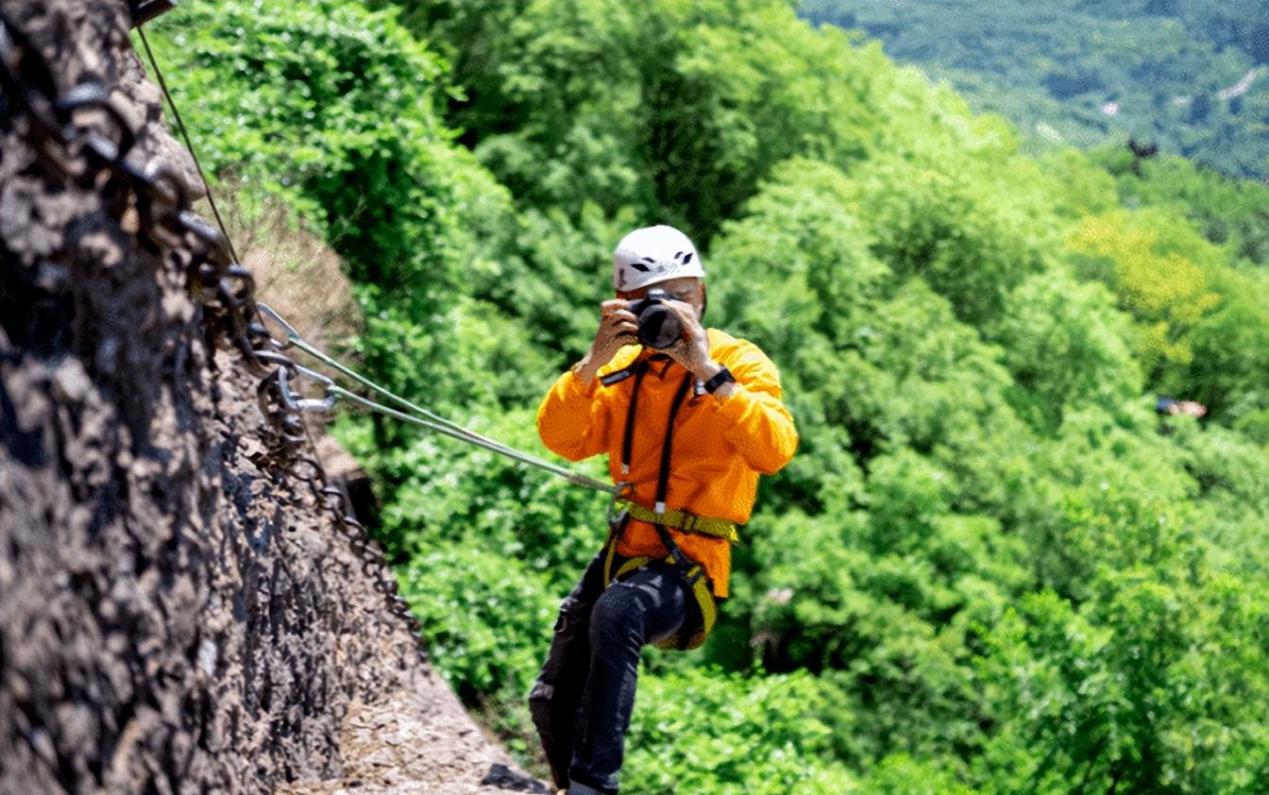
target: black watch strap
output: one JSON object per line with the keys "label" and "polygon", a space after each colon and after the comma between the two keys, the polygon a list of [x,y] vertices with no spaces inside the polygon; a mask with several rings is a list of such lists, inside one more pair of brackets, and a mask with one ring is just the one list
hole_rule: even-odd
{"label": "black watch strap", "polygon": [[722,366],[718,372],[704,383],[704,387],[705,391],[712,394],[725,383],[734,383],[737,381],[726,366]]}

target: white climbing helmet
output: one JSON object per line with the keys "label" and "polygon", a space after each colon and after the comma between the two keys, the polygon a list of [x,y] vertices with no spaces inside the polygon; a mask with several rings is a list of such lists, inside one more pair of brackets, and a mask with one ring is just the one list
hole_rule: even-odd
{"label": "white climbing helmet", "polygon": [[678,230],[665,224],[638,229],[626,235],[618,244],[613,255],[614,288],[619,291],[629,291],[638,289],[647,285],[675,278],[688,277],[705,278],[703,264],[690,239]]}

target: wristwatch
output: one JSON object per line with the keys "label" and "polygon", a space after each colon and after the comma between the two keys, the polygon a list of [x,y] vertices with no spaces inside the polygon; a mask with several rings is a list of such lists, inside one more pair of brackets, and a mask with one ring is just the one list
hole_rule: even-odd
{"label": "wristwatch", "polygon": [[734,383],[737,381],[726,366],[721,366],[720,370],[708,380],[704,384],[705,391],[712,394],[718,390],[724,383]]}

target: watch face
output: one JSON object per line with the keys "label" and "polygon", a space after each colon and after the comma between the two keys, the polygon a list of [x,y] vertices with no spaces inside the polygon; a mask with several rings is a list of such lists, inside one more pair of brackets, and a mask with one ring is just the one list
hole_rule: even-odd
{"label": "watch face", "polygon": [[709,380],[705,385],[706,389],[711,393],[717,390],[722,384],[730,382],[735,383],[734,377],[728,369],[724,366],[721,370],[712,377]]}

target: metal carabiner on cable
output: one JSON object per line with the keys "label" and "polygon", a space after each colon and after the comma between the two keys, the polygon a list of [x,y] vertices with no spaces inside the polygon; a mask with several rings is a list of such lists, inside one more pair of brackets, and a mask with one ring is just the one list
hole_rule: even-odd
{"label": "metal carabiner on cable", "polygon": [[[294,341],[301,338],[300,333],[278,313],[264,302],[257,301],[255,305],[262,335],[268,337],[269,342],[279,350],[284,350],[292,345]],[[285,329],[285,340],[280,340],[273,336],[265,320],[270,320]]]}
{"label": "metal carabiner on cable", "polygon": [[615,483],[613,488],[609,490],[611,495],[607,510],[606,518],[608,526],[612,529],[618,523],[624,524],[625,518],[623,514],[628,515],[627,510],[617,507],[622,503],[627,501],[629,494],[633,492],[633,483],[626,481]]}
{"label": "metal carabiner on cable", "polygon": [[310,413],[328,413],[334,408],[337,396],[333,389],[335,385],[332,379],[322,374],[299,365],[294,365],[294,375],[298,380],[305,379],[313,381],[325,387],[323,398],[307,398],[299,397],[290,389],[290,380],[292,376],[288,374],[288,368],[282,367],[277,370],[278,394],[284,406],[289,410]]}

